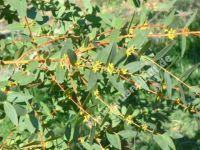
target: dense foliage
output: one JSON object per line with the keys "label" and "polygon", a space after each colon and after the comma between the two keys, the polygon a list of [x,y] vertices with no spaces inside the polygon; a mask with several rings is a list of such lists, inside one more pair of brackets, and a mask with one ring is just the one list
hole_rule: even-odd
{"label": "dense foliage", "polygon": [[[188,2],[184,6],[184,2],[177,0],[167,0],[163,2],[156,0],[128,0],[129,9],[123,11],[132,12],[125,15],[120,15],[122,10],[115,10],[117,13],[108,12],[88,0],[81,1],[83,5],[78,5],[71,0],[0,0],[0,18],[8,22],[8,32],[0,41],[0,149],[85,149],[89,150],[118,149],[161,149],[165,150],[176,149],[199,149],[200,145],[199,135],[200,97],[199,54],[199,24],[193,21],[199,19],[195,16],[198,12],[193,6],[191,11],[185,10]],[[183,8],[179,7],[179,2],[183,2]]]}

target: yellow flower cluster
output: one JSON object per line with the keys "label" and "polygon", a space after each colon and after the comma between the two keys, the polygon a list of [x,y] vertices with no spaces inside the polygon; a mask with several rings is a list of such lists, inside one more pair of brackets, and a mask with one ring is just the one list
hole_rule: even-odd
{"label": "yellow flower cluster", "polygon": [[79,60],[77,60],[75,64],[76,67],[78,68],[82,68],[82,70],[85,66],[85,64],[81,64],[83,63]]}
{"label": "yellow flower cluster", "polygon": [[134,29],[130,28],[128,32],[129,35],[134,35],[135,31]]}
{"label": "yellow flower cluster", "polygon": [[79,137],[81,138],[78,138],[78,140],[82,145],[85,141],[86,140],[82,137]]}
{"label": "yellow flower cluster", "polygon": [[113,112],[117,110],[118,106],[116,105],[112,105],[110,108],[109,113],[112,114],[113,114]]}
{"label": "yellow flower cluster", "polygon": [[131,47],[126,50],[126,55],[129,56],[135,53],[135,48],[133,47]]}
{"label": "yellow flower cluster", "polygon": [[133,123],[132,117],[133,116],[129,115],[125,118],[126,123],[130,125]]}
{"label": "yellow flower cluster", "polygon": [[146,22],[142,25],[141,30],[144,30],[148,28],[148,23]]}
{"label": "yellow flower cluster", "polygon": [[124,75],[128,74],[128,70],[124,68],[121,68],[119,71],[120,74]]}
{"label": "yellow flower cluster", "polygon": [[142,124],[144,125],[141,125],[141,127],[145,132],[148,128],[149,127],[145,124]]}
{"label": "yellow flower cluster", "polygon": [[96,61],[92,67],[92,71],[96,73],[98,70],[99,72],[102,67],[102,63],[100,61]]}
{"label": "yellow flower cluster", "polygon": [[94,91],[94,94],[96,98],[99,98],[100,97],[100,93],[99,93],[98,89]]}
{"label": "yellow flower cluster", "polygon": [[141,89],[141,85],[137,83],[135,83],[135,85],[136,89],[140,90]]}
{"label": "yellow flower cluster", "polygon": [[9,81],[8,84],[9,87],[12,87],[17,85],[17,83],[15,82]]}
{"label": "yellow flower cluster", "polygon": [[167,37],[172,40],[176,37],[176,30],[175,30],[171,28],[172,29],[166,29],[165,32],[167,33]]}
{"label": "yellow flower cluster", "polygon": [[90,115],[84,115],[84,119],[83,122],[88,122],[90,119]]}
{"label": "yellow flower cluster", "polygon": [[108,73],[112,74],[115,73],[115,68],[113,64],[111,63],[109,63],[107,69]]}

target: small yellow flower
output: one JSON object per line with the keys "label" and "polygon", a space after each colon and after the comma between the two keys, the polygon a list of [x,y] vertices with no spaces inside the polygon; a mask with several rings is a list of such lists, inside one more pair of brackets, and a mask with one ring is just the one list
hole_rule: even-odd
{"label": "small yellow flower", "polygon": [[94,91],[94,94],[96,98],[100,97],[100,93],[99,93],[98,89]]}
{"label": "small yellow flower", "polygon": [[7,91],[5,87],[1,88],[1,91],[5,93]]}
{"label": "small yellow flower", "polygon": [[140,90],[141,89],[141,85],[137,83],[135,83],[135,85],[136,89]]}
{"label": "small yellow flower", "polygon": [[88,122],[90,118],[90,115],[84,115],[84,119],[83,122]]}
{"label": "small yellow flower", "polygon": [[111,63],[109,63],[107,69],[108,73],[112,74],[115,73],[115,69],[113,64]]}
{"label": "small yellow flower", "polygon": [[129,124],[129,125],[133,123],[132,116],[130,114],[129,116],[125,118],[126,123]]}
{"label": "small yellow flower", "polygon": [[75,65],[77,68],[81,68],[85,67],[85,64],[81,64],[83,63],[79,60],[77,60],[75,64]]}
{"label": "small yellow flower", "polygon": [[192,106],[192,109],[191,107],[190,112],[195,113],[196,113],[196,110],[194,106]]}
{"label": "small yellow flower", "polygon": [[17,85],[17,83],[15,82],[9,81],[8,84],[9,87],[12,87]]}
{"label": "small yellow flower", "polygon": [[83,137],[79,137],[78,140],[81,144],[83,144],[85,140],[84,139]]}
{"label": "small yellow flower", "polygon": [[82,111],[79,112],[81,116],[82,115],[85,113]]}
{"label": "small yellow flower", "polygon": [[75,64],[75,66],[79,67],[81,65],[81,61],[79,60],[77,60]]}
{"label": "small yellow flower", "polygon": [[126,50],[126,55],[129,56],[135,53],[135,48],[133,47],[131,47]]}
{"label": "small yellow flower", "polygon": [[148,128],[149,127],[145,124],[142,124],[144,125],[141,125],[141,127],[145,132]]}
{"label": "small yellow flower", "polygon": [[141,30],[144,30],[148,28],[148,23],[146,22],[142,25]]}
{"label": "small yellow flower", "polygon": [[135,32],[135,30],[131,28],[130,28],[128,32],[128,34],[133,35]]}
{"label": "small yellow flower", "polygon": [[65,66],[64,62],[62,60],[60,63],[60,67],[63,69]]}
{"label": "small yellow flower", "polygon": [[177,105],[181,104],[181,101],[178,97],[176,100],[176,104],[179,104]]}
{"label": "small yellow flower", "polygon": [[92,67],[92,71],[96,73],[98,71],[102,68],[102,63],[100,61],[96,61]]}
{"label": "small yellow flower", "polygon": [[109,113],[111,114],[118,109],[118,106],[116,105],[112,105],[110,108]]}
{"label": "small yellow flower", "polygon": [[176,37],[176,30],[175,30],[171,28],[172,29],[167,30],[169,29],[166,29],[165,32],[167,32],[167,37],[172,40]]}
{"label": "small yellow flower", "polygon": [[124,68],[122,68],[119,70],[122,75],[124,75],[128,74],[128,70]]}
{"label": "small yellow flower", "polygon": [[99,144],[101,141],[101,139],[100,138],[96,138],[96,140]]}

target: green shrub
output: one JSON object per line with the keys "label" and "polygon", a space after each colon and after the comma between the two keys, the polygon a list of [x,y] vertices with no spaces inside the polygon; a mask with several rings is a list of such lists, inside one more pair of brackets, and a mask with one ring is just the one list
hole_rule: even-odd
{"label": "green shrub", "polygon": [[[6,28],[11,32],[1,39],[0,52],[1,63],[0,74],[0,116],[1,130],[0,137],[2,149],[100,149],[159,149],[168,150],[172,149],[199,148],[199,128],[200,90],[198,84],[199,73],[198,68],[200,63],[195,64],[183,71],[179,65],[180,61],[186,62],[184,58],[193,42],[197,40],[195,36],[199,35],[200,31],[190,31],[191,24],[195,18],[197,11],[185,20],[178,15],[179,11],[173,6],[179,2],[169,0],[161,3],[157,1],[142,2],[138,0],[128,1],[133,13],[130,17],[117,15],[103,11],[88,0],[83,0],[83,7],[80,8],[77,4],[69,0],[20,0],[16,1],[7,0],[0,1],[1,17],[9,23]],[[187,81],[192,73],[192,78]],[[197,82],[192,82],[196,78]]]}

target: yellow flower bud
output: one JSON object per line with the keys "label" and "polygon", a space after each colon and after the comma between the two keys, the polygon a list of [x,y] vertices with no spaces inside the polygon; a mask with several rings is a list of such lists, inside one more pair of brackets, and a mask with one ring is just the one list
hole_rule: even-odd
{"label": "yellow flower bud", "polygon": [[131,124],[133,123],[132,116],[130,115],[125,118],[126,123],[130,125]]}
{"label": "yellow flower bud", "polygon": [[176,30],[175,30],[171,28],[172,29],[167,30],[169,29],[166,29],[165,32],[167,32],[167,37],[172,40],[176,37]]}
{"label": "yellow flower bud", "polygon": [[92,71],[96,73],[98,70],[99,72],[102,67],[102,63],[100,61],[96,61],[92,67]]}
{"label": "yellow flower bud", "polygon": [[124,68],[122,68],[119,70],[122,75],[124,75],[128,74],[128,70]]}
{"label": "yellow flower bud", "polygon": [[141,127],[145,132],[148,128],[149,127],[145,124],[142,124],[144,125],[141,125]]}
{"label": "yellow flower bud", "polygon": [[94,91],[94,94],[96,98],[100,97],[100,93],[99,93],[98,89]]}
{"label": "yellow flower bud", "polygon": [[111,63],[109,63],[107,69],[108,73],[111,74],[115,73],[115,69],[113,64]]}
{"label": "yellow flower bud", "polygon": [[90,115],[84,115],[84,119],[83,122],[88,122],[90,118]]}
{"label": "yellow flower bud", "polygon": [[126,55],[129,56],[135,53],[135,48],[133,47],[131,47],[126,50]]}

